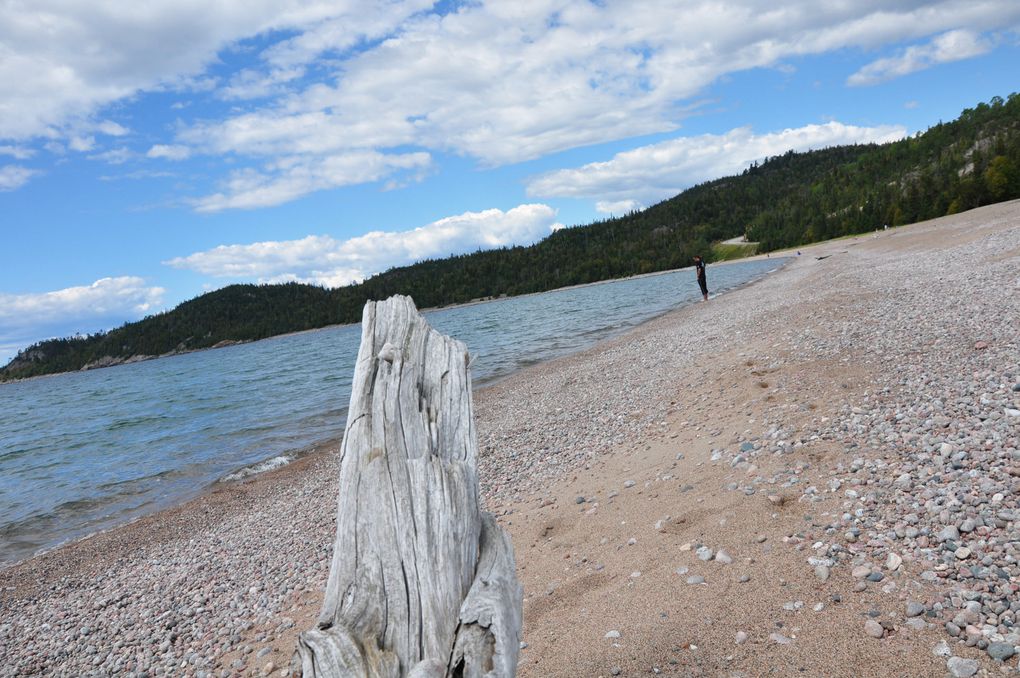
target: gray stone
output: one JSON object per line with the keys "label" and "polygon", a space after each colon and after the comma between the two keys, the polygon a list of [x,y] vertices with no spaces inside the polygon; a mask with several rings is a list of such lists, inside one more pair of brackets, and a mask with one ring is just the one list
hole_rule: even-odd
{"label": "gray stone", "polygon": [[948,525],[939,532],[938,537],[941,541],[955,541],[959,540],[960,536],[959,530],[957,529],[955,525]]}
{"label": "gray stone", "polygon": [[781,645],[787,645],[793,643],[792,639],[791,639],[780,633],[775,632],[770,634],[769,638],[774,642]]}
{"label": "gray stone", "polygon": [[882,626],[873,619],[870,619],[865,622],[864,629],[865,633],[869,636],[880,640],[884,634],[884,630]]}
{"label": "gray stone", "polygon": [[966,659],[954,656],[947,659],[947,667],[954,678],[968,678],[976,674],[979,667],[978,661],[971,659]]}
{"label": "gray stone", "polygon": [[851,572],[851,576],[857,579],[862,579],[868,576],[871,572],[871,568],[866,565],[858,565],[853,568]]}
{"label": "gray stone", "polygon": [[1015,655],[1015,648],[1011,643],[1005,642],[994,642],[988,645],[987,651],[988,655],[993,659],[997,661],[1004,661]]}
{"label": "gray stone", "polygon": [[922,615],[926,609],[924,605],[919,603],[913,602],[909,602],[906,607],[906,617],[916,617]]}

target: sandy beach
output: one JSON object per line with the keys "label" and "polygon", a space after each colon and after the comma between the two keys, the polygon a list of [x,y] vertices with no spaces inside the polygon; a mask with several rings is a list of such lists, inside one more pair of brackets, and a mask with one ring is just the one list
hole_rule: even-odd
{"label": "sandy beach", "polygon": [[[758,283],[673,312],[584,352],[527,369],[475,394],[484,500],[512,535],[526,602],[519,676],[956,676],[1017,674],[1020,627],[1020,200],[924,223],[803,248],[789,265]],[[282,468],[0,571],[0,675],[285,676],[297,632],[311,626],[321,600],[332,548],[338,445],[334,444]]]}

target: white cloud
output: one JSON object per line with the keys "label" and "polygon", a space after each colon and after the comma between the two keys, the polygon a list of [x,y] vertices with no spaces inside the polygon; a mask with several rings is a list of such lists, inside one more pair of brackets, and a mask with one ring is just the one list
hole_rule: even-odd
{"label": "white cloud", "polygon": [[532,196],[590,198],[599,199],[598,210],[618,214],[626,209],[647,205],[674,195],[685,188],[704,181],[738,173],[754,161],[782,154],[789,150],[802,151],[838,145],[871,142],[881,143],[903,138],[907,130],[897,126],[860,127],[831,122],[757,135],[748,127],[737,128],[725,134],[683,137],[619,153],[608,161],[591,163],[578,168],[554,171],[532,178],[527,185],[527,193]]}
{"label": "white cloud", "polygon": [[209,211],[267,205],[348,183],[388,178],[388,172],[330,168],[373,153],[386,158],[417,158],[449,151],[491,166],[518,162],[577,147],[677,129],[696,96],[725,75],[762,67],[789,73],[796,58],[839,50],[875,49],[934,38],[931,43],[876,62],[850,77],[855,85],[972,54],[989,47],[988,33],[1020,26],[1020,4],[1012,0],[862,0],[855,2],[736,0],[643,0],[639,2],[575,0],[482,0],[455,4],[444,16],[428,11],[433,0],[251,0],[151,0],[126,11],[121,0],[69,3],[58,0],[37,0],[29,5],[0,3],[0,140],[68,140],[93,134],[124,136],[129,130],[103,117],[110,105],[151,91],[183,91],[203,103],[209,97],[247,101],[219,117],[179,121],[175,138],[156,140],[149,157],[168,159],[189,152],[225,155],[237,170],[221,192],[198,199],[196,207]]}
{"label": "white cloud", "polygon": [[42,293],[16,294],[0,293],[0,322],[5,326],[22,327],[51,322],[121,314],[130,315],[140,315],[151,311],[161,303],[164,288],[146,286],[143,278],[131,276],[101,278],[90,285],[73,287]]}
{"label": "white cloud", "polygon": [[384,154],[373,151],[356,151],[330,157],[310,158],[289,157],[269,165],[262,170],[246,169],[234,172],[226,183],[225,190],[193,201],[193,205],[198,212],[215,212],[227,209],[248,209],[278,205],[315,191],[378,180],[400,171],[424,172],[432,162],[428,153]]}
{"label": "white cloud", "polygon": [[19,160],[25,160],[30,158],[36,153],[33,149],[22,146],[6,145],[0,145],[0,155],[7,155]]}
{"label": "white cloud", "polygon": [[54,336],[66,336],[79,332],[85,333],[107,328],[127,320],[133,320],[160,309],[164,288],[147,286],[143,278],[129,276],[99,279],[90,285],[73,287],[42,293],[12,294],[0,292],[0,361],[10,357],[14,349]]}
{"label": "white cloud", "polygon": [[543,204],[527,204],[505,211],[494,209],[448,217],[409,231],[397,232],[374,231],[345,241],[338,241],[329,236],[309,236],[298,240],[261,242],[245,245],[227,245],[164,262],[175,268],[192,270],[208,276],[275,282],[292,280],[334,286],[355,282],[378,272],[424,259],[504,246],[532,243],[561,226],[555,220],[555,210]]}
{"label": "white cloud", "polygon": [[972,30],[955,30],[941,34],[927,44],[908,47],[896,56],[880,59],[870,63],[851,75],[847,80],[847,84],[853,86],[873,85],[941,64],[975,57],[986,53],[994,47],[992,41],[983,37]]}
{"label": "white cloud", "polygon": [[603,201],[601,200],[596,202],[596,210],[601,213],[610,215],[621,216],[636,210],[639,210],[646,206],[636,200],[630,199],[613,201]]}
{"label": "white cloud", "polygon": [[[206,122],[181,133],[185,143],[244,156],[287,154],[344,153],[351,149],[383,149],[413,145],[433,151],[451,151],[479,159],[485,166],[512,163],[578,146],[676,129],[685,103],[724,74],[761,67],[787,68],[784,59],[846,48],[874,48],[949,30],[979,32],[1020,22],[1020,4],[998,0],[963,3],[957,0],[923,3],[872,0],[854,3],[787,2],[778,7],[760,0],[731,0],[719,3],[651,1],[639,3],[537,0],[526,3],[485,2],[465,5],[447,16],[415,15],[403,23],[399,31],[372,48],[339,61],[333,75],[264,106],[221,121]],[[276,60],[280,68],[307,60]]]}
{"label": "white cloud", "polygon": [[108,120],[103,120],[96,127],[97,131],[108,136],[120,137],[129,134],[131,131],[116,122]]}
{"label": "white cloud", "polygon": [[262,98],[287,92],[287,85],[305,76],[308,66],[323,55],[342,55],[361,44],[386,37],[416,13],[430,9],[434,5],[434,0],[402,0],[376,3],[374,7],[360,7],[352,3],[336,16],[323,20],[298,35],[275,44],[262,52],[262,67],[246,68],[235,74],[226,87],[219,91],[219,96],[226,99],[245,99]]}
{"label": "white cloud", "polygon": [[154,170],[137,170],[120,174],[101,175],[98,177],[100,181],[108,182],[124,180],[136,180],[155,179],[176,177],[178,175],[172,172]]}
{"label": "white cloud", "polygon": [[4,100],[0,110],[0,138],[23,140],[54,133],[72,123],[90,118],[103,106],[148,90],[200,87],[211,80],[203,74],[221,50],[243,39],[276,31],[302,35],[325,22],[350,23],[354,41],[366,23],[385,33],[387,27],[374,25],[376,20],[389,15],[399,22],[406,14],[393,9],[404,6],[419,8],[422,1],[379,0],[371,4],[357,0],[294,0],[284,3],[262,0],[243,2],[196,0],[152,0],[126,7],[122,0],[97,0],[86,3],[70,3],[59,0],[35,0],[31,3],[0,3],[0,87]]}
{"label": "white cloud", "polygon": [[95,138],[92,136],[73,136],[68,143],[68,148],[73,151],[80,152],[87,152],[92,150],[95,146]]}
{"label": "white cloud", "polygon": [[32,178],[41,173],[37,170],[17,165],[9,165],[0,167],[0,192],[16,190],[25,184]]}
{"label": "white cloud", "polygon": [[155,144],[146,152],[146,157],[151,158],[164,158],[170,160],[184,160],[190,157],[191,153],[191,149],[186,146],[178,145],[171,145]]}
{"label": "white cloud", "polygon": [[89,156],[87,156],[91,159],[101,160],[110,164],[117,165],[122,164],[134,158],[136,153],[127,147],[119,147]]}

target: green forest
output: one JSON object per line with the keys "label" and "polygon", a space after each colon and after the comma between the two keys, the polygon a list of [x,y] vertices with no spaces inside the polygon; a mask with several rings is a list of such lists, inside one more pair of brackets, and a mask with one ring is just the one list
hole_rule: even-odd
{"label": "green forest", "polygon": [[212,347],[226,341],[250,341],[290,332],[359,321],[364,302],[400,293],[410,295],[420,308],[444,306],[477,299],[543,291],[571,285],[689,266],[696,252],[712,261],[712,243],[744,234],[764,252],[946,215],[1020,196],[1020,95],[1014,93],[965,110],[956,120],[937,124],[923,133],[889,144],[844,146],[803,153],[790,152],[749,167],[742,174],[702,183],[654,206],[620,217],[562,229],[533,245],[481,251],[394,268],[350,286],[332,289],[294,283],[278,285],[233,285],[192,299],[169,311],[102,333],[42,341],[24,350],[0,371],[0,381],[79,369],[85,366]]}

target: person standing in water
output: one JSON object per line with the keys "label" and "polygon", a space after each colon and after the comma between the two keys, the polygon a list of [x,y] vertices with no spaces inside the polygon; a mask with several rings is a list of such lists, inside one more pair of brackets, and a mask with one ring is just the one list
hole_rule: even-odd
{"label": "person standing in water", "polygon": [[704,302],[708,300],[708,294],[705,267],[705,263],[700,255],[695,255],[694,258],[697,280],[702,293]]}

